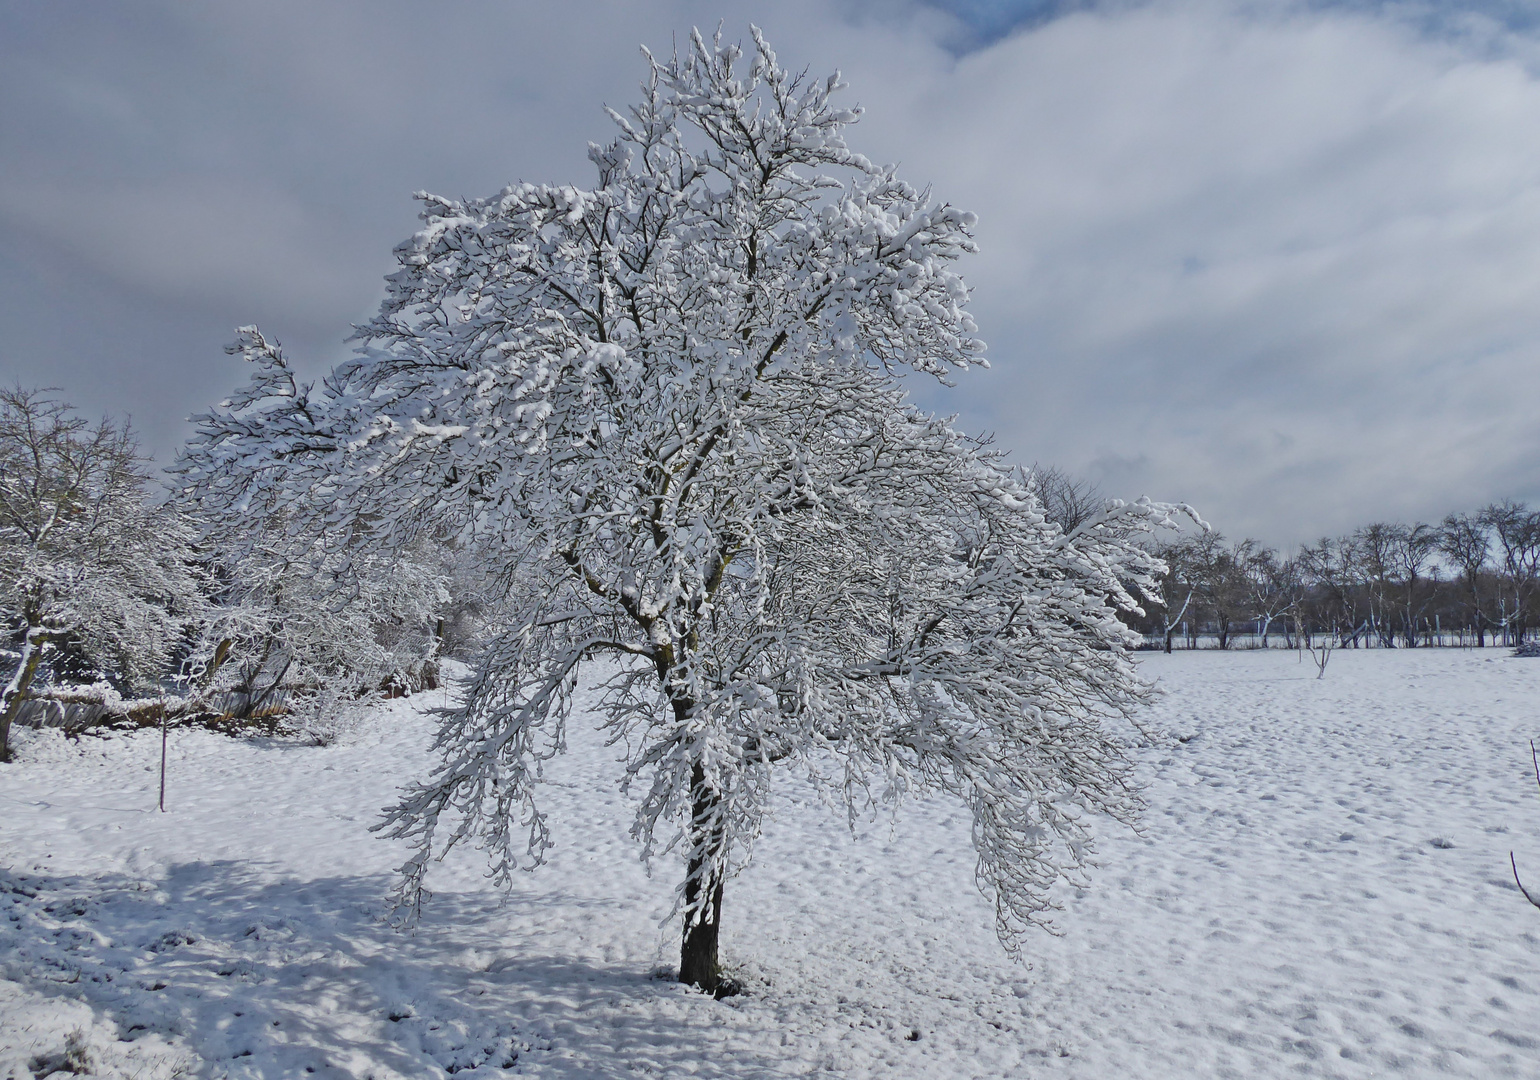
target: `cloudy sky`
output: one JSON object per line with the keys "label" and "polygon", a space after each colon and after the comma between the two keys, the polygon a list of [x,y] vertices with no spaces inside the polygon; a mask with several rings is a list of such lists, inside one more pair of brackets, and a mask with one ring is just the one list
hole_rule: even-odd
{"label": "cloudy sky", "polygon": [[87,411],[128,415],[162,462],[186,436],[185,418],[245,378],[222,348],[238,323],[257,322],[312,372],[343,358],[350,325],[373,311],[395,245],[415,229],[415,190],[486,196],[514,179],[589,183],[586,142],[610,137],[602,106],[628,104],[644,71],[637,45],[665,51],[694,24],[746,38],[750,21],[762,25],[785,63],[842,71],[867,113],[849,143],[979,216],[982,253],[965,269],[993,367],[923,398],[971,431],[989,430],[1022,461],[1056,462],[1116,495],[1190,500],[1224,532],[1288,546],[1372,520],[1427,519],[1507,496],[1540,502],[1540,3],[1530,0],[1417,3],[1309,0],[997,0],[478,2],[49,3],[0,5],[0,380],[57,386]]}

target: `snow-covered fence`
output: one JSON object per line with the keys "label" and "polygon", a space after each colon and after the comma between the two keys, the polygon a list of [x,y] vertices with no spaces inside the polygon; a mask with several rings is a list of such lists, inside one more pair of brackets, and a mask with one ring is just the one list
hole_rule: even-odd
{"label": "snow-covered fence", "polygon": [[[172,724],[196,722],[222,727],[247,727],[272,728],[278,718],[288,715],[298,700],[315,691],[292,687],[265,689],[257,692],[217,691],[185,697],[175,694],[126,700],[105,685],[55,688],[31,694],[20,704],[15,723],[32,728],[59,728],[72,735],[95,728],[114,726],[147,727],[160,725],[164,708]],[[425,659],[393,672],[379,683],[379,692],[389,699],[440,687],[438,663]]]}
{"label": "snow-covered fence", "polygon": [[253,694],[238,692],[226,692],[210,694],[195,702],[175,697],[151,698],[128,701],[103,695],[62,692],[35,696],[21,703],[15,723],[32,728],[59,728],[71,736],[94,728],[113,726],[150,727],[160,724],[162,707],[168,708],[173,722],[184,723],[194,719],[210,719],[237,723],[252,722],[261,726],[288,713],[293,692],[285,689],[261,695],[254,708]]}

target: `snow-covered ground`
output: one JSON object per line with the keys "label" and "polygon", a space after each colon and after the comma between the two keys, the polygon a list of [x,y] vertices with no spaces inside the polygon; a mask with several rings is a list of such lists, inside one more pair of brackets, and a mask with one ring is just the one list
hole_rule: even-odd
{"label": "snow-covered ground", "polygon": [[676,930],[662,927],[678,868],[639,866],[609,751],[578,728],[546,794],[559,848],[501,904],[472,851],[433,871],[436,896],[413,935],[386,927],[384,897],[401,850],[366,831],[402,780],[423,770],[434,695],[386,704],[344,742],[324,748],[177,731],[171,741],[169,814],[154,812],[158,739],[150,734],[68,743],[53,735],[25,738],[23,762],[0,772],[0,1077],[24,1080],[51,1066],[122,1077],[632,1077],[637,1075],[963,1077],[1540,1076],[1540,917],[1511,884],[1509,849],[1540,886],[1540,804],[1526,742],[1540,735],[1540,663],[1492,650],[1338,652],[1320,682],[1310,664],[1283,652],[1150,656],[1145,666],[1169,691],[1152,717],[1175,738],[1144,750],[1150,806],[1142,835],[1108,830],[1092,890],[1066,896],[1059,937],[1035,936],[1017,965],[995,943],[990,910],[973,888],[967,815],[948,804],[914,804],[852,836],[810,793],[784,788],[750,871],[727,888],[723,957],[751,992],[719,1003],[654,976],[675,960]]}

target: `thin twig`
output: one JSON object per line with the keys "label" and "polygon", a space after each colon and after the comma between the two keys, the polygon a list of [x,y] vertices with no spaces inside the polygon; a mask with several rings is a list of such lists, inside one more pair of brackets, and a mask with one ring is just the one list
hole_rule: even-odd
{"label": "thin twig", "polygon": [[1516,884],[1527,900],[1536,908],[1540,908],[1540,900],[1529,893],[1527,889],[1522,883],[1519,877],[1516,865],[1516,859],[1513,852],[1510,852],[1510,860]]}
{"label": "thin twig", "polygon": [[[1537,908],[1540,908],[1540,901],[1530,894],[1521,881],[1518,873],[1514,853],[1510,851],[1510,860],[1516,884],[1527,900]],[[1537,751],[1536,742],[1532,738],[1531,742],[1532,760],[1535,770],[1537,786],[1540,786],[1540,751]]]}

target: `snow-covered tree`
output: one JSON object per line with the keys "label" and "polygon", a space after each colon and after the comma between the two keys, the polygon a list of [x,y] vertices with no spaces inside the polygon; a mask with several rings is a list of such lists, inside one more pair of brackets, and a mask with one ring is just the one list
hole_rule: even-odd
{"label": "snow-covered tree", "polygon": [[186,631],[201,613],[200,579],[190,568],[192,532],[175,512],[147,500],[147,474],[130,427],[104,419],[93,425],[48,391],[0,387],[0,617],[20,647],[16,667],[0,698],[0,761],[10,760],[9,732],[49,646],[76,649],[102,675],[127,690],[153,684]]}
{"label": "snow-covered tree", "polygon": [[1047,916],[1055,882],[1082,876],[1097,814],[1129,819],[1139,805],[1116,724],[1147,696],[1125,649],[1137,640],[1117,619],[1160,566],[1137,542],[1170,520],[1166,506],[1109,502],[1067,534],[1046,520],[1029,482],[983,445],[907,404],[897,379],[906,370],[944,379],[983,361],[956,260],[975,250],[972,217],[847,149],[843,133],[859,112],[836,104],[837,77],[814,82],[783,69],[756,30],[752,53],[695,35],[685,56],[652,60],[641,103],[620,115],[615,142],[590,148],[595,187],[517,184],[486,200],[458,202],[423,194],[425,228],[401,247],[381,313],[361,331],[361,350],[313,395],[274,381],[273,420],[222,444],[245,492],[304,486],[303,501],[328,507],[333,531],[396,544],[449,525],[512,585],[507,626],[481,657],[464,703],[438,734],[439,767],[389,813],[382,830],[417,847],[404,869],[404,900],[414,912],[431,857],[474,837],[489,849],[497,883],[541,860],[551,841],[536,799],[543,761],[562,751],[580,665],[605,659],[600,720],[627,751],[624,781],[640,794],[634,833],[648,856],[675,851],[683,860],[681,980],[715,990],[724,882],[748,859],[774,777],[809,775],[859,809],[919,792],[951,792],[973,811],[979,884],[993,900],[1004,943]]}
{"label": "snow-covered tree", "polygon": [[279,690],[298,690],[310,705],[325,708],[392,683],[414,690],[432,668],[439,608],[446,602],[446,571],[426,550],[390,550],[329,543],[326,508],[293,498],[304,491],[302,467],[276,471],[255,466],[252,459],[228,451],[259,441],[265,446],[260,461],[300,459],[291,440],[300,439],[306,454],[322,446],[306,428],[312,388],[299,382],[278,344],[265,339],[255,327],[242,327],[229,351],[252,363],[250,382],[212,410],[194,417],[195,433],[169,471],[176,478],[176,499],[199,528],[218,589],[202,635],[201,652],[209,657],[223,644],[228,653],[215,688],[240,692],[247,713],[268,707]]}
{"label": "snow-covered tree", "polygon": [[1242,567],[1249,591],[1249,603],[1253,617],[1257,620],[1262,648],[1267,649],[1270,629],[1274,622],[1283,621],[1287,632],[1286,617],[1300,601],[1302,589],[1298,568],[1292,559],[1280,558],[1274,549],[1248,540],[1243,545],[1249,552]]}
{"label": "snow-covered tree", "polygon": [[228,642],[229,655],[211,689],[235,691],[243,701],[235,715],[256,715],[285,699],[310,711],[386,688],[410,692],[435,683],[437,609],[447,598],[441,574],[424,560],[365,552],[341,555],[313,547],[302,548],[283,535],[267,535],[237,554],[219,548],[218,576],[223,582],[204,628],[200,650],[206,652]]}

